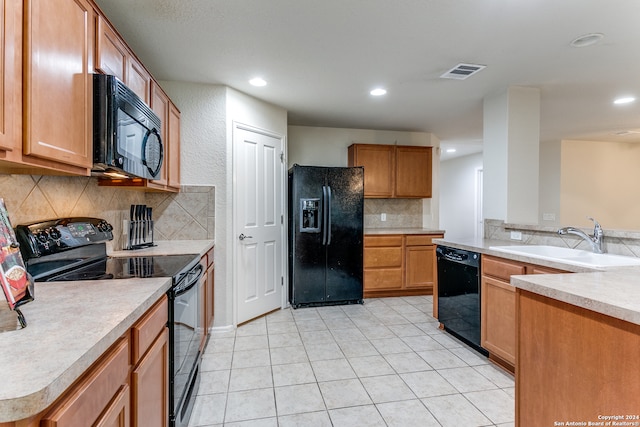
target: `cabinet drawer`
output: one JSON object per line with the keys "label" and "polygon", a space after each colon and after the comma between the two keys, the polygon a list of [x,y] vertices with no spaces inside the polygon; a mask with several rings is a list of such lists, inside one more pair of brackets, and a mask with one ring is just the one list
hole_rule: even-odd
{"label": "cabinet drawer", "polygon": [[435,238],[442,238],[444,235],[406,235],[405,239],[406,246],[418,246],[429,245],[433,244],[432,240]]}
{"label": "cabinet drawer", "polygon": [[168,321],[168,300],[166,295],[165,295],[132,327],[132,355],[134,366],[145,353],[165,327]]}
{"label": "cabinet drawer", "polygon": [[484,256],[482,259],[482,274],[492,276],[500,279],[509,282],[512,275],[524,275],[526,272],[526,268],[524,264],[489,256]]}
{"label": "cabinet drawer", "polygon": [[403,235],[395,235],[375,236],[365,235],[364,238],[364,247],[383,247],[396,246],[401,247],[402,243]]}
{"label": "cabinet drawer", "polygon": [[403,270],[400,268],[396,269],[389,269],[367,270],[364,271],[364,289],[367,290],[392,289],[401,289],[403,281]]}
{"label": "cabinet drawer", "polygon": [[367,269],[371,268],[402,267],[403,252],[401,247],[390,247],[392,248],[384,247],[376,247],[372,248],[366,248],[364,251],[364,268]]}
{"label": "cabinet drawer", "polygon": [[82,381],[72,388],[72,392],[64,397],[42,420],[40,425],[44,427],[83,427],[94,423],[116,395],[123,385],[128,382],[129,370],[129,342],[128,338],[121,338],[89,372]]}

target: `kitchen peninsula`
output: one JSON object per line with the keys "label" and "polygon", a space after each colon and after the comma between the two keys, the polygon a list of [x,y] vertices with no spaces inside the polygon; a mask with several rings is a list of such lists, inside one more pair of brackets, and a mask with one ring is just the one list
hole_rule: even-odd
{"label": "kitchen peninsula", "polygon": [[630,422],[638,422],[640,385],[640,288],[637,283],[640,267],[618,267],[605,269],[581,267],[558,261],[552,261],[491,250],[491,246],[504,245],[510,242],[481,239],[461,242],[438,239],[435,243],[478,252],[490,256],[572,272],[574,274],[544,274],[511,276],[511,285],[515,286],[516,320],[516,426],[552,426],[569,421],[589,423],[601,421],[603,416],[620,415]]}
{"label": "kitchen peninsula", "polygon": [[[121,343],[131,341],[133,347],[135,340],[129,339],[131,326],[144,325],[139,319],[160,306],[165,294],[171,285],[171,278],[157,278],[35,283],[35,300],[22,308],[29,325],[24,329],[0,333],[0,364],[4,367],[3,380],[0,384],[0,426],[39,425],[39,420],[57,402],[63,400],[70,389],[85,382],[86,372],[93,371],[95,367],[118,359],[103,358],[104,353],[119,355],[126,354],[125,365],[129,364],[128,347]],[[195,241],[173,241],[159,242],[156,247],[134,251],[139,256],[158,255],[195,254],[206,257],[213,247],[213,240]],[[110,252],[112,256],[131,256],[134,252],[130,251]],[[124,389],[128,387],[129,375],[127,367]]]}

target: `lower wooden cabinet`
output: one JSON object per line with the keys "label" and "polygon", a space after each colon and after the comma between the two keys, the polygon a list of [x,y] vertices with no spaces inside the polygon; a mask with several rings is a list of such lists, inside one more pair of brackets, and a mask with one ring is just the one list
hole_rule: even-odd
{"label": "lower wooden cabinet", "polygon": [[491,256],[486,255],[482,256],[481,273],[481,346],[490,352],[491,358],[513,372],[516,362],[516,288],[509,283],[512,275],[565,273],[565,271],[557,270]]}
{"label": "lower wooden cabinet", "polygon": [[[130,355],[129,336],[127,334],[119,340],[85,376],[43,417],[40,423],[41,427],[81,427],[98,424],[105,422],[115,414],[119,414],[127,411],[122,403],[122,399],[128,398],[129,365]],[[130,421],[127,416],[122,425],[128,426]],[[125,397],[122,390],[126,387]],[[103,425],[114,425],[112,422]]]}
{"label": "lower wooden cabinet", "polygon": [[151,347],[132,372],[131,385],[133,392],[132,396],[133,418],[132,426],[156,426],[160,427],[168,425],[168,390],[169,386],[168,367],[168,330],[165,326]]}
{"label": "lower wooden cabinet", "polygon": [[[517,289],[518,315],[518,353],[516,376],[516,414],[515,425],[520,427],[537,426],[571,425],[561,423],[569,420],[578,425],[637,425],[640,405],[640,385],[638,368],[640,359],[640,325],[635,324],[523,290]],[[616,421],[605,421],[600,417],[616,415],[621,417]]]}
{"label": "lower wooden cabinet", "polygon": [[96,427],[124,427],[130,425],[130,390],[129,386],[125,384],[121,388],[105,412],[95,424]]}
{"label": "lower wooden cabinet", "polygon": [[168,392],[169,388],[168,343],[168,301],[166,294],[157,302],[69,389],[47,410],[33,419],[7,424],[11,426],[46,427],[75,427],[98,426],[103,427],[154,426],[163,427],[168,425]]}
{"label": "lower wooden cabinet", "polygon": [[370,297],[432,294],[437,274],[434,238],[442,238],[443,234],[407,235],[364,235],[364,297]]}

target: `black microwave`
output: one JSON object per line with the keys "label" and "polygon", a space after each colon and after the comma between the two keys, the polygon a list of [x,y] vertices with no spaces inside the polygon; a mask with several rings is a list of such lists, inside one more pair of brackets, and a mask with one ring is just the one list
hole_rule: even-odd
{"label": "black microwave", "polygon": [[161,120],[135,93],[116,77],[111,75],[94,74],[93,81],[94,98],[93,107],[93,175],[114,178],[124,178],[137,177],[149,179],[156,179],[160,177],[164,154],[161,133]]}

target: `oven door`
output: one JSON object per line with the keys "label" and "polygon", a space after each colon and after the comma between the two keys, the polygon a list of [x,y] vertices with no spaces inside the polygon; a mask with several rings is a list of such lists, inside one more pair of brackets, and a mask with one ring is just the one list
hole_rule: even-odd
{"label": "oven door", "polygon": [[170,391],[171,413],[171,425],[182,426],[187,424],[193,405],[199,381],[198,375],[200,355],[200,344],[204,334],[204,327],[201,323],[201,306],[200,302],[202,267],[199,263],[181,282],[174,286],[170,293],[171,300],[169,317],[170,327],[170,371],[172,375],[172,383]]}

